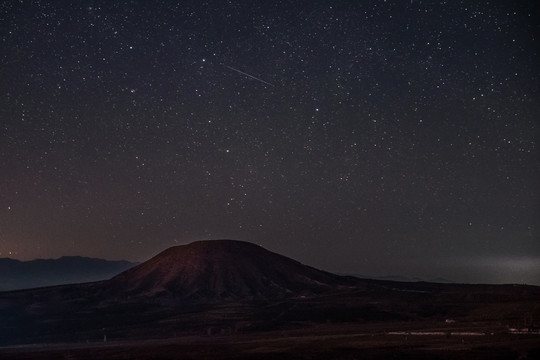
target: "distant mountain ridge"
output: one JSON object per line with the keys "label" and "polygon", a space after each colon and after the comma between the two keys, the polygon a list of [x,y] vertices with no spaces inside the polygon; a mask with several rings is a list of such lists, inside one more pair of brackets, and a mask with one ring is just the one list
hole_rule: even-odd
{"label": "distant mountain ridge", "polygon": [[118,274],[138,264],[126,261],[112,261],[101,259],[76,256],[66,256],[56,259],[39,259],[28,261],[21,261],[8,258],[0,258],[0,291],[16,290],[58,285],[89,282],[109,279]]}
{"label": "distant mountain ridge", "polygon": [[367,275],[352,273],[343,273],[346,275],[353,276],[362,279],[369,279],[390,281],[403,282],[421,282],[440,283],[447,284],[456,283],[455,281],[449,280],[445,278],[440,277],[434,278],[428,278],[410,277],[398,275],[371,276]]}

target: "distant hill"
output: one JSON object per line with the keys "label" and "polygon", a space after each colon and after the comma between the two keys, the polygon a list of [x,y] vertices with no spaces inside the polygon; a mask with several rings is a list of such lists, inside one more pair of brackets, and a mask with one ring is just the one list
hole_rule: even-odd
{"label": "distant hill", "polygon": [[75,256],[67,256],[56,259],[40,259],[29,261],[21,261],[8,258],[0,258],[0,291],[15,290],[57,285],[96,281],[109,279],[118,274],[136,265],[137,264],[126,261],[111,261],[100,259]]}
{"label": "distant hill", "polygon": [[427,279],[415,277],[409,277],[398,275],[373,276],[369,276],[358,274],[346,274],[348,275],[363,279],[370,279],[390,281],[403,282],[422,282],[439,283],[443,283],[450,284],[455,282],[450,280],[441,277],[435,278],[431,278]]}
{"label": "distant hill", "polygon": [[171,295],[175,297],[194,300],[255,299],[297,296],[307,296],[356,285],[358,279],[332,274],[304,265],[297,261],[269,251],[252,243],[230,240],[215,240],[211,241],[200,241],[167,249],[153,258],[111,279],[107,285],[117,292],[131,296]]}

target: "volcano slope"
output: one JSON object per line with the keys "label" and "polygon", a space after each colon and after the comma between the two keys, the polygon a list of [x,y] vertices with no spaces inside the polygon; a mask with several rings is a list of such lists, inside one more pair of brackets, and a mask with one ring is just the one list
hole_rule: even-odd
{"label": "volcano slope", "polygon": [[[466,285],[462,284],[406,283],[345,277],[318,270],[250,243],[227,240],[197,242],[168,249],[149,260],[106,281],[0,293],[0,346],[61,343],[74,345],[110,342],[156,341],[163,339],[219,339],[218,343],[243,342],[256,337],[270,340],[291,334],[298,337],[318,335],[323,339],[348,339],[345,343],[333,342],[331,347],[353,349],[361,343],[350,344],[351,334],[381,336],[380,345],[395,339],[394,347],[404,343],[399,334],[414,331],[430,331],[438,333],[491,333],[507,335],[509,327],[532,328],[540,322],[540,287],[520,285]],[[29,357],[22,346],[16,354],[0,348],[0,358],[16,358],[18,354]],[[155,350],[161,358],[168,358],[157,345]],[[490,350],[494,343],[477,344]],[[265,348],[268,344],[255,341],[257,347]],[[288,343],[283,351],[295,347]],[[50,356],[65,356],[60,351]],[[398,335],[387,336],[390,331]],[[462,346],[461,340],[454,345]],[[324,344],[315,340],[317,346]],[[215,358],[216,352],[208,355]]]}

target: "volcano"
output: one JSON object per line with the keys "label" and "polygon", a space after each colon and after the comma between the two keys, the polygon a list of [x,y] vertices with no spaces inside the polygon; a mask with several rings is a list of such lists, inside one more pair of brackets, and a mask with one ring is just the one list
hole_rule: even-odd
{"label": "volcano", "polygon": [[272,252],[252,243],[232,240],[210,240],[194,242],[190,244],[169,248],[147,261],[122,273],[108,281],[108,285],[116,291],[131,297],[144,297],[167,296],[196,300],[227,300],[254,299],[309,296],[325,292],[348,288],[354,286],[355,278],[339,276],[304,265],[299,262]]}

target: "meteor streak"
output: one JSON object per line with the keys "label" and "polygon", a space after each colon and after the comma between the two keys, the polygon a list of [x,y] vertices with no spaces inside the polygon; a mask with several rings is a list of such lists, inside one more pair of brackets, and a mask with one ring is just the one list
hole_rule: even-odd
{"label": "meteor streak", "polygon": [[254,76],[237,69],[227,65],[223,64],[222,65],[230,69],[246,76],[253,79],[265,84],[275,87],[276,86],[272,84]]}

